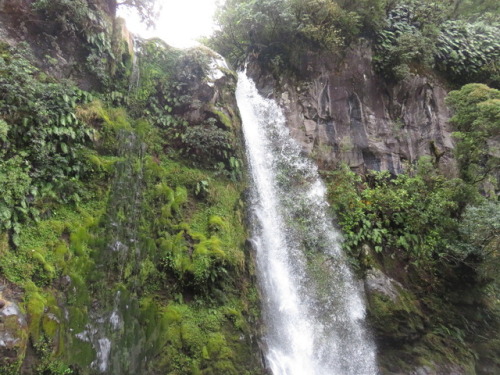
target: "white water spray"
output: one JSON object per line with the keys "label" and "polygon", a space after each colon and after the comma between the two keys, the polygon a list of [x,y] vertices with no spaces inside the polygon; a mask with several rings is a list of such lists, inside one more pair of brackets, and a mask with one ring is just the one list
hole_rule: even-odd
{"label": "white water spray", "polygon": [[252,207],[254,243],[257,253],[257,264],[263,296],[266,331],[265,339],[267,365],[274,375],[373,375],[377,373],[374,347],[364,328],[365,307],[359,290],[349,270],[339,245],[340,239],[334,228],[328,212],[324,186],[313,163],[301,155],[300,147],[290,138],[282,112],[274,101],[265,99],[259,95],[254,84],[244,73],[240,73],[236,95],[243,122],[243,127],[252,181]]}

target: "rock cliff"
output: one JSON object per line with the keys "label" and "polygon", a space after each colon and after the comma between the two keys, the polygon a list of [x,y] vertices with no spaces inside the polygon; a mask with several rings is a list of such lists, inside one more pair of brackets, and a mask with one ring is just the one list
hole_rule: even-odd
{"label": "rock cliff", "polygon": [[[114,18],[113,0],[0,0],[0,375],[77,373],[136,374],[178,373],[263,374],[256,338],[259,324],[258,296],[252,255],[245,245],[243,164],[239,117],[234,95],[236,77],[217,54],[205,47],[180,51],[159,40],[132,40],[122,22]],[[74,195],[67,199],[63,191]]]}
{"label": "rock cliff", "polygon": [[422,156],[430,156],[442,170],[450,172],[455,168],[451,153],[453,146],[450,128],[448,124],[449,111],[445,103],[446,87],[435,75],[413,75],[399,83],[388,82],[375,73],[372,64],[372,51],[368,42],[360,42],[340,58],[330,55],[311,55],[306,58],[301,69],[303,75],[300,79],[284,78],[273,80],[270,74],[262,69],[258,59],[254,57],[248,68],[261,90],[277,99],[285,110],[292,135],[300,142],[304,151],[325,167],[333,163],[344,162],[359,172],[367,170],[387,170],[395,174],[402,172]]}

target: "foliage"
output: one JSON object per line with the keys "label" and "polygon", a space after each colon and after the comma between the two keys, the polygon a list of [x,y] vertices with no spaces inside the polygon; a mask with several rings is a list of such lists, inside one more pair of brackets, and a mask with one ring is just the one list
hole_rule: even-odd
{"label": "foliage", "polygon": [[[28,317],[30,342],[24,365],[28,372],[53,374],[89,372],[96,357],[96,346],[81,338],[95,323],[97,314],[104,316],[120,308],[123,329],[112,331],[114,361],[127,349],[138,346],[149,360],[144,369],[147,373],[198,373],[261,374],[249,336],[254,330],[250,324],[258,321],[258,295],[254,285],[251,259],[243,252],[246,235],[243,222],[241,163],[237,149],[237,114],[225,102],[232,99],[232,81],[213,102],[203,98],[200,108],[194,95],[201,84],[208,90],[221,83],[209,77],[212,55],[200,50],[185,52],[168,48],[159,40],[144,42],[138,56],[141,78],[129,86],[121,82],[99,87],[113,89],[102,95],[91,95],[76,88],[73,82],[54,79],[33,66],[26,55],[1,45],[0,52],[0,278],[24,296],[17,302]],[[56,0],[52,1],[36,1],[33,10],[47,22],[46,31],[79,43],[78,56],[82,53],[95,68],[92,73],[107,82],[116,81],[109,66],[115,50],[109,37],[110,25],[98,10],[96,2]],[[201,111],[200,121],[189,118],[194,107]],[[138,1],[128,5],[146,4]]]}
{"label": "foliage", "polygon": [[236,65],[241,64],[248,53],[253,51],[259,53],[263,62],[280,69],[297,69],[306,51],[326,49],[330,51],[338,51],[357,33],[359,24],[358,19],[355,13],[346,11],[334,2],[327,0],[317,0],[305,2],[294,0],[267,0],[263,1],[245,0],[228,0],[215,16],[221,30],[216,31],[210,43],[216,50]]}
{"label": "foliage", "polygon": [[417,63],[426,66],[433,66],[435,43],[437,31],[437,26],[443,21],[445,5],[437,2],[429,3],[422,1],[411,1],[397,6],[389,12],[386,20],[387,26],[378,32],[375,48],[376,54],[374,58],[375,67],[390,79],[400,80],[407,76],[410,71],[410,64]]}
{"label": "foliage", "polygon": [[458,0],[454,1],[452,15],[454,18],[471,19],[481,18],[485,15],[489,15],[493,18],[498,18],[500,11],[500,4],[495,0]]}
{"label": "foliage", "polygon": [[220,28],[210,40],[210,45],[236,65],[242,64],[248,54],[254,53],[262,63],[273,71],[291,70],[300,72],[308,51],[323,52],[341,52],[361,35],[375,40],[374,46],[375,52],[374,61],[376,69],[389,79],[398,80],[405,78],[411,72],[436,67],[451,79],[462,83],[480,80],[495,86],[499,84],[498,60],[500,55],[498,5],[490,1],[457,1],[451,2],[424,0],[362,0],[350,1],[316,0],[312,1],[284,0],[253,1],[249,0],[230,0],[220,9],[216,18]]}
{"label": "foliage", "polygon": [[[236,150],[235,129],[232,125],[234,114],[231,118],[218,108],[224,105],[222,95],[214,105],[202,104],[198,98],[200,85],[207,85],[205,81],[209,75],[211,59],[218,57],[205,49],[196,49],[185,51],[177,50],[162,44],[155,39],[142,45],[138,54],[141,61],[141,82],[131,101],[132,108],[147,108],[141,113],[137,113],[152,123],[157,129],[172,156],[190,160],[196,166],[218,170],[236,179],[240,178],[241,167]],[[203,111],[208,115],[202,120],[193,120],[189,113],[198,113]]]}
{"label": "foliage", "polygon": [[449,18],[460,16],[457,8],[453,9],[449,3],[443,2],[434,2],[423,0],[410,0],[401,2],[389,12],[386,21],[386,26],[377,32],[375,48],[376,54],[374,60],[376,68],[388,78],[399,80],[404,78],[410,73],[411,69],[436,67],[447,74],[451,79],[463,82],[469,82],[477,79],[498,84],[498,69],[497,62],[500,56],[500,30],[498,22],[489,22],[483,17],[479,17],[472,20],[454,20]]}
{"label": "foliage", "polygon": [[477,183],[498,172],[500,164],[498,146],[494,139],[500,135],[500,91],[481,84],[467,84],[459,90],[450,92],[447,101],[455,112],[451,120],[456,131],[453,135],[458,139],[455,152],[462,178],[469,183]]}
{"label": "foliage", "polygon": [[[484,201],[480,205],[467,207],[459,227],[462,237],[467,240],[460,245],[460,251],[456,253],[463,261],[469,261],[473,258],[476,258],[474,267],[478,267],[481,277],[486,280],[499,278],[496,274],[499,266],[500,232],[500,203],[493,201]],[[498,284],[499,280],[497,280],[496,288],[500,287]],[[496,290],[498,294],[500,290]]]}
{"label": "foliage", "polygon": [[[241,246],[246,237],[243,227],[240,209],[237,203],[241,193],[241,187],[205,170],[190,168],[181,163],[169,160],[163,155],[159,155],[160,163],[155,163],[151,158],[145,162],[146,191],[143,205],[144,221],[142,232],[144,237],[153,240],[155,251],[151,253],[151,259],[155,264],[155,270],[147,279],[147,284],[157,283],[156,289],[148,289],[150,293],[166,294],[170,297],[160,317],[165,324],[161,335],[167,342],[162,348],[154,368],[169,372],[175,371],[180,374],[187,374],[196,371],[231,373],[241,373],[241,369],[250,368],[251,359],[241,352],[243,343],[240,339],[249,330],[242,314],[246,311],[239,293],[249,290],[247,282],[241,275],[245,268],[245,261]],[[199,186],[203,186],[204,195],[200,195]]]}
{"label": "foliage", "polygon": [[230,133],[217,127],[211,123],[209,123],[204,125],[189,127],[182,133],[181,138],[183,152],[187,154],[192,158],[199,163],[204,164],[208,161],[212,162],[219,161],[229,160],[229,156],[233,154],[234,148],[232,138]]}
{"label": "foliage", "polygon": [[[363,182],[353,173],[344,169],[331,175],[332,181],[329,185],[329,197],[338,216],[339,222],[345,237],[344,248],[353,255],[365,243],[370,245],[377,252],[396,252],[403,251],[410,262],[424,263],[443,256],[450,252],[450,242],[458,234],[458,220],[465,205],[472,193],[460,180],[448,180],[436,174],[427,175],[417,173],[414,177],[402,174],[392,178],[387,172],[372,172],[367,182]],[[420,170],[429,171],[425,161],[421,161]]]}
{"label": "foliage", "polygon": [[118,84],[117,80],[111,80],[111,73],[116,74],[117,64],[122,74],[125,69],[118,43],[112,38],[121,38],[121,35],[113,35],[113,29],[102,11],[91,2],[84,0],[37,0],[31,5],[47,26],[45,28],[46,35],[51,35],[50,44],[60,51],[67,48],[68,39],[78,44],[77,49],[82,55],[83,61],[75,68],[84,73],[92,73],[96,81],[96,86],[102,88]]}
{"label": "foliage", "polygon": [[31,216],[37,217],[38,213],[34,206],[35,201],[49,197],[63,201],[78,200],[79,180],[85,177],[87,168],[82,152],[92,137],[93,130],[77,119],[75,112],[77,105],[87,102],[90,98],[89,94],[78,89],[70,84],[51,81],[34,67],[19,53],[7,51],[0,58],[0,111],[2,131],[1,140],[2,144],[1,157],[2,178],[9,178],[2,185],[2,202],[0,206],[1,215],[0,228],[18,230],[15,223],[20,222]]}
{"label": "foliage", "polygon": [[444,23],[436,45],[437,50],[435,55],[437,64],[440,69],[448,73],[451,77],[463,81],[472,81],[476,80],[491,81],[496,85],[500,84],[498,62],[500,58],[500,23],[495,23],[491,24],[481,20],[472,23],[468,23],[463,21],[448,21]]}
{"label": "foliage", "polygon": [[214,236],[208,239],[203,235],[191,232],[188,230],[183,230],[176,234],[162,240],[160,247],[165,254],[164,263],[167,270],[175,273],[180,283],[186,286],[190,286],[197,290],[205,291],[210,288],[213,283],[220,282],[219,278],[224,276],[227,272],[225,266],[225,254],[220,247],[220,240]]}
{"label": "foliage", "polygon": [[88,1],[84,0],[36,0],[32,5],[33,9],[41,14],[45,19],[49,20],[54,24],[56,28],[55,32],[67,33],[74,36],[92,32],[103,31],[105,24],[98,12],[90,7]]}
{"label": "foliage", "polygon": [[[200,300],[191,305],[180,303],[172,303],[164,310],[162,318],[168,327],[166,334],[167,340],[165,361],[159,365],[168,373],[186,374],[203,373],[239,374],[238,369],[240,353],[235,350],[234,344],[239,338],[241,333],[248,330],[243,317],[239,312],[240,307],[237,300],[233,300],[223,307],[204,307]],[[231,321],[230,325],[238,328],[240,334],[227,335],[222,333],[227,331],[223,324],[224,321]]]}
{"label": "foliage", "polygon": [[358,33],[359,21],[356,12],[347,12],[335,2],[328,0],[316,0],[305,2],[298,0],[291,1],[291,8],[298,25],[297,31],[302,37],[310,42],[312,48],[324,49],[332,51],[337,50],[349,43],[351,38]]}
{"label": "foliage", "polygon": [[381,367],[389,371],[399,371],[414,362],[454,363],[469,369],[479,360],[471,349],[478,342],[488,349],[481,360],[495,360],[495,334],[499,320],[498,307],[499,279],[497,274],[500,206],[495,200],[489,201],[479,195],[475,187],[458,178],[450,180],[440,175],[425,158],[409,175],[392,176],[385,172],[372,172],[362,178],[344,167],[331,172],[324,172],[328,182],[328,197],[344,235],[343,245],[354,265],[362,275],[365,271],[369,278],[383,273],[399,282],[390,281],[398,296],[394,298],[375,289],[368,294],[369,320],[375,329],[375,334],[386,346],[380,358]]}
{"label": "foliage", "polygon": [[373,37],[385,24],[386,14],[399,2],[396,0],[336,0],[335,2],[343,9],[348,12],[354,12],[360,21],[362,35]]}

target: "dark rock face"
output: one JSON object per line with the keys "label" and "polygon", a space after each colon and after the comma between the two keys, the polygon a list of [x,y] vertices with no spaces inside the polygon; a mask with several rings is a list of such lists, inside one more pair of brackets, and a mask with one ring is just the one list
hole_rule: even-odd
{"label": "dark rock face", "polygon": [[273,79],[254,62],[250,64],[249,72],[263,93],[276,98],[285,110],[292,136],[302,145],[304,151],[325,167],[337,162],[344,162],[361,172],[368,170],[386,170],[396,174],[406,170],[410,164],[427,155],[446,172],[454,171],[454,165],[451,152],[453,144],[448,123],[449,111],[445,104],[446,91],[436,78],[414,75],[397,84],[387,83],[373,71],[372,54],[369,44],[362,42],[347,52],[346,57],[336,61],[330,56],[309,56],[303,70],[308,73],[301,82],[286,77],[272,85]]}
{"label": "dark rock face", "polygon": [[[119,57],[128,51],[122,51],[120,40],[124,39],[129,45],[130,51],[130,36],[123,28],[123,21],[115,22],[114,14],[116,5],[114,1],[106,0],[88,0],[88,9],[92,11],[93,17],[100,19],[90,22],[85,18],[71,17],[71,12],[56,15],[51,14],[45,15],[34,7],[35,0],[0,0],[0,41],[14,47],[24,43],[23,48],[32,55],[32,63],[43,71],[57,79],[69,78],[76,82],[81,89],[88,90],[101,90],[106,70],[110,70],[114,63],[111,52]],[[100,59],[106,59],[106,64],[98,65]],[[97,42],[91,43],[98,36],[102,45]],[[50,12],[57,12],[55,8]]]}

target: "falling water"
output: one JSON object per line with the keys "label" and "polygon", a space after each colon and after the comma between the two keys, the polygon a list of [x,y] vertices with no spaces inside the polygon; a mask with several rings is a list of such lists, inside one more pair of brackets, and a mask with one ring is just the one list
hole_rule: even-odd
{"label": "falling water", "polygon": [[140,87],[140,67],[138,59],[138,56],[140,52],[140,48],[141,44],[139,38],[133,36],[133,40],[134,52],[132,58],[132,70],[129,79],[129,94],[133,92]]}
{"label": "falling water", "polygon": [[90,319],[82,332],[74,333],[77,339],[91,344],[96,354],[90,366],[92,373],[119,375],[139,374],[146,365],[148,357],[148,340],[141,317],[134,276],[140,272],[139,267],[142,258],[139,240],[139,227],[142,199],[144,145],[134,132],[123,130],[118,133],[117,141],[121,160],[116,163],[115,174],[108,205],[103,247],[97,254],[97,270],[106,287],[95,291],[97,297],[96,302],[89,310]]}
{"label": "falling water", "polygon": [[340,248],[340,237],[333,227],[325,197],[325,188],[313,163],[301,155],[300,147],[290,137],[281,110],[274,101],[265,99],[258,94],[254,84],[244,73],[240,73],[236,95],[242,118],[247,151],[253,185],[252,192],[253,241],[257,252],[257,263],[263,295],[264,309],[266,356],[267,365],[274,375],[372,375],[377,373],[374,347],[364,327],[365,306],[360,291],[348,268],[346,260]]}

